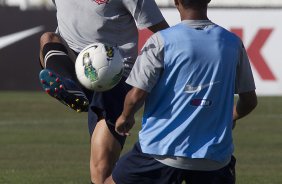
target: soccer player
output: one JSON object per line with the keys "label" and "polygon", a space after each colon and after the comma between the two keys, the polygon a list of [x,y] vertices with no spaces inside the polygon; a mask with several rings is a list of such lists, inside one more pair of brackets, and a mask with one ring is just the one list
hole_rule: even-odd
{"label": "soccer player", "polygon": [[[207,8],[210,0],[173,0],[180,14],[182,22],[172,27],[153,34],[148,40],[142,50],[126,82],[134,87],[126,95],[123,111],[116,123],[116,131],[122,135],[127,135],[135,122],[134,115],[139,108],[145,103],[142,125],[138,141],[130,152],[121,157],[113,171],[112,175],[105,183],[130,184],[172,184],[185,182],[191,184],[235,184],[235,159],[232,155],[233,151],[232,132],[233,122],[243,117],[252,111],[257,106],[257,100],[254,81],[249,61],[242,42],[239,37],[209,20],[207,16]],[[234,106],[234,93],[238,93],[239,98]]]}
{"label": "soccer player", "polygon": [[[138,44],[138,28],[148,28],[152,31],[155,32],[168,27],[168,26],[154,0],[53,0],[57,10],[57,17],[58,27],[55,33],[49,32],[43,34],[40,40],[40,61],[44,69],[40,72],[39,76],[44,90],[59,101],[77,111],[88,111],[88,118],[89,132],[91,136],[90,170],[92,183],[103,183],[106,178],[110,175],[123,146],[125,141],[125,136],[118,135],[115,131],[115,125],[116,120],[122,111],[124,99],[126,94],[132,87],[124,82],[134,63],[138,54],[137,48]],[[80,51],[88,45],[95,42],[99,42],[119,47],[123,59],[125,71],[124,76],[120,83],[111,90],[104,92],[91,92],[87,91],[80,86],[75,75],[74,62],[76,57]]]}

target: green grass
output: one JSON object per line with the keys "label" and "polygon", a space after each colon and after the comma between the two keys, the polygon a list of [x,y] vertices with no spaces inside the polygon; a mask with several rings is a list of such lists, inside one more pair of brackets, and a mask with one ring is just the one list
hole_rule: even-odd
{"label": "green grass", "polygon": [[237,122],[237,126],[234,132],[235,148],[236,148],[235,153],[238,159],[237,166],[237,173],[238,183],[243,184],[282,184],[282,136],[281,132],[282,128],[282,97],[261,97],[259,100],[259,105],[251,115]]}
{"label": "green grass", "polygon": [[[87,124],[87,114],[83,113],[79,114],[67,108],[45,94],[40,92],[0,92],[0,184],[76,184],[89,184],[89,138]],[[234,132],[234,139],[236,148],[235,153],[237,160],[237,184],[282,184],[282,136],[281,132],[282,128],[282,97],[260,97],[257,109],[248,117],[239,121]],[[137,123],[125,145],[124,152],[131,148],[136,139],[138,129],[141,126]],[[140,112],[138,118],[140,121]]]}

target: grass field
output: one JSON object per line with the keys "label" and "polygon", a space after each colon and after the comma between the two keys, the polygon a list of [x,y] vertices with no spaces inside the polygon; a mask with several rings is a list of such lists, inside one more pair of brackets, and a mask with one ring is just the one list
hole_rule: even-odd
{"label": "grass field", "polygon": [[[87,117],[85,113],[78,114],[62,105],[45,94],[40,92],[0,92],[0,184],[89,184],[89,174],[88,170],[89,154],[89,138],[87,126]],[[248,117],[242,120],[238,121],[237,126],[234,132],[234,137],[236,149],[235,154],[237,158],[237,184],[282,184],[282,97],[260,97],[257,109]],[[124,152],[128,150],[135,141],[139,127],[139,123],[132,132],[133,134],[127,141],[125,147]]]}

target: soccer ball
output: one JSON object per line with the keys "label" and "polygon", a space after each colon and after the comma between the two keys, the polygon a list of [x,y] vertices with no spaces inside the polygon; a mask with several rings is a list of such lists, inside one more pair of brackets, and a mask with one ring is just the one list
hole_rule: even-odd
{"label": "soccer ball", "polygon": [[93,43],[88,46],[81,51],[78,56],[76,60],[75,67],[77,77],[79,82],[86,88],[93,91],[105,91],[109,90],[118,84],[118,83],[122,77],[123,73],[123,63],[122,58],[117,47],[106,45],[102,43]]}

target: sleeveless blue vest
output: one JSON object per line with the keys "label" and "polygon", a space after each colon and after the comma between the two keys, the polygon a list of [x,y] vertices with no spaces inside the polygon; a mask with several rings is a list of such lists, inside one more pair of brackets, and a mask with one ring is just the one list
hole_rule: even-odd
{"label": "sleeveless blue vest", "polygon": [[204,158],[222,162],[230,158],[233,152],[232,129],[232,117],[234,101],[234,95],[236,71],[236,67],[239,60],[241,43],[239,38],[221,27],[216,25],[210,26],[202,30],[192,29],[182,22],[180,24],[160,32],[164,42],[164,69],[157,84],[152,90],[145,103],[145,107],[142,122],[142,129],[139,133],[139,139],[142,150],[145,153],[160,155],[181,156],[191,158]]}

